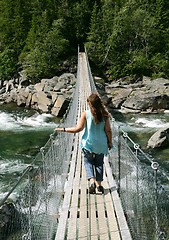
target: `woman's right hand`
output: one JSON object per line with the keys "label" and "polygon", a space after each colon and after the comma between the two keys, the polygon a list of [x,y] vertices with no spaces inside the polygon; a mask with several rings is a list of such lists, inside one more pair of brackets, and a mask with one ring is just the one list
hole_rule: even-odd
{"label": "woman's right hand", "polygon": [[55,128],[54,131],[58,131],[65,132],[65,128]]}
{"label": "woman's right hand", "polygon": [[112,143],[113,142],[109,143],[108,144],[108,149],[111,150],[113,146]]}

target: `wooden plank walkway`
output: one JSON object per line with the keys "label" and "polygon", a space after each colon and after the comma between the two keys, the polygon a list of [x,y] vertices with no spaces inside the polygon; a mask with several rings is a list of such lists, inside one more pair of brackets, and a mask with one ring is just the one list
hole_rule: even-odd
{"label": "wooden plank walkway", "polygon": [[[89,187],[86,178],[82,155],[80,145],[81,134],[74,134],[74,145],[70,165],[66,187],[64,194],[63,202],[60,214],[55,240],[79,240],[83,239],[88,240],[131,240],[131,236],[127,224],[116,188],[116,185],[112,175],[111,169],[109,164],[108,157],[105,157],[104,162],[104,179],[103,183],[104,189],[104,195],[96,191],[96,194],[89,194],[88,189]],[[85,103],[86,101],[86,95],[89,95],[87,90],[89,86],[87,81],[84,81],[87,77],[87,73],[85,61],[85,56],[82,52],[80,60],[81,62],[81,78],[84,79],[81,84],[80,102],[78,112],[78,118],[82,112],[86,107]]]}

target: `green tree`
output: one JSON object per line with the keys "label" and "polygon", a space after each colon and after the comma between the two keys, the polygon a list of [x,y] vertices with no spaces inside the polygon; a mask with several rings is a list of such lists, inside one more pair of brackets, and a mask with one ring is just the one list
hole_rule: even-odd
{"label": "green tree", "polygon": [[164,76],[168,76],[169,31],[169,4],[168,0],[93,0],[90,1],[86,0],[42,0],[31,0],[26,2],[23,0],[0,0],[0,47],[1,79],[8,75],[10,76],[17,71],[18,63],[26,69],[30,77],[37,79],[44,76],[50,76],[59,69],[59,62],[70,55],[77,53],[77,44],[86,43],[87,51],[91,60],[105,69],[115,78],[126,75],[133,74],[140,74],[157,75],[159,70],[159,75]]}
{"label": "green tree", "polygon": [[0,3],[0,19],[1,17],[0,26],[1,26],[0,30],[1,36],[2,48],[6,49],[5,48],[5,45],[9,45],[13,36],[14,31],[13,26],[13,14],[14,2],[9,0],[6,1],[2,0]]}
{"label": "green tree", "polygon": [[135,3],[135,1],[131,1],[131,2],[124,5],[114,18],[112,33],[110,37],[109,36],[109,41],[110,49],[108,57],[112,63],[109,68],[109,72],[112,73],[115,77],[119,76],[123,76],[127,74],[148,74],[150,65],[147,65],[149,57],[151,56],[151,45],[154,38],[154,34],[156,34],[156,26],[155,19],[151,16],[147,10]]}
{"label": "green tree", "polygon": [[36,44],[34,49],[27,55],[25,63],[24,63],[27,74],[30,79],[33,79],[33,83],[39,80],[40,78],[45,77],[51,77],[56,74],[59,70],[59,65],[61,62],[67,55],[69,51],[69,41],[64,38],[63,37],[61,33],[63,24],[62,25],[62,20],[58,20],[53,22],[53,27],[48,33],[46,37],[43,42],[39,42]]}
{"label": "green tree", "polygon": [[90,30],[87,37],[87,40],[86,44],[87,50],[91,59],[97,63],[97,64],[101,62],[102,48],[103,50],[102,43],[102,34],[101,36],[100,31],[102,24],[102,13],[100,9],[98,7],[96,3],[95,4],[93,8],[91,19]]}
{"label": "green tree", "polygon": [[8,79],[7,80],[13,77],[13,76],[17,71],[17,58],[15,54],[15,51],[12,49],[6,48],[8,49],[6,49],[1,53],[0,54],[0,79],[4,80]]}
{"label": "green tree", "polygon": [[24,0],[18,0],[10,1],[12,0],[7,0],[5,1],[1,1],[1,9],[0,7],[1,13],[1,35],[3,39],[4,47],[5,49],[5,45],[14,49],[15,49],[17,55],[22,49],[27,35],[27,34],[30,24],[30,6],[26,1],[26,4]]}
{"label": "green tree", "polygon": [[91,9],[93,9],[93,4],[94,6],[95,1],[92,1],[85,0],[81,1],[78,1],[74,4],[72,8],[73,8],[73,20],[75,32],[76,38],[76,45],[85,42],[87,37],[87,33],[89,32],[90,23],[91,15],[92,14]]}
{"label": "green tree", "polygon": [[15,46],[15,50],[17,55],[19,55],[21,52],[25,44],[25,40],[30,27],[30,21],[31,17],[30,8],[29,2],[25,2],[24,0],[15,0],[15,3],[13,11],[13,36],[11,40],[11,44]]}
{"label": "green tree", "polygon": [[25,41],[29,27],[30,15],[30,7],[29,3],[26,2],[26,3],[22,0],[15,0],[13,1],[9,0],[3,1],[4,0],[0,1],[0,20],[1,18],[0,25],[0,34],[1,50],[0,48],[1,53],[1,57],[0,64],[1,72],[0,74],[2,79],[6,78],[7,79],[11,78],[17,71],[18,65],[18,57],[25,43]]}

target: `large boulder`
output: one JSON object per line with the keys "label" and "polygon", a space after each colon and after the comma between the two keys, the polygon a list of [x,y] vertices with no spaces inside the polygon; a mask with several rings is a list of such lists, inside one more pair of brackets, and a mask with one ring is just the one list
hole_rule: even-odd
{"label": "large boulder", "polygon": [[[119,87],[115,87],[111,94],[112,96],[112,101],[111,99],[112,105],[115,107],[113,108],[117,108],[117,109],[121,107],[124,101],[128,98],[132,91],[132,88],[125,88]],[[107,91],[110,95],[110,88],[109,91],[107,86],[106,89],[106,93]]]}
{"label": "large boulder", "polygon": [[152,148],[152,149],[161,147],[165,147],[169,146],[169,127],[165,128],[159,130],[152,135],[148,141],[147,148]]}
{"label": "large boulder", "polygon": [[70,73],[66,73],[62,75],[58,78],[58,82],[62,82],[63,83],[64,82],[67,86],[68,84],[75,85],[76,81],[75,75]]}
{"label": "large boulder", "polygon": [[119,79],[118,81],[109,83],[105,88],[105,92],[109,97],[112,96],[112,100],[110,106],[110,108],[116,108],[124,110],[127,112],[146,112],[161,111],[168,110],[169,108],[169,80],[167,79],[160,78],[152,80],[152,79],[148,77],[144,77],[141,79],[130,80],[128,79]]}
{"label": "large boulder", "polygon": [[137,91],[133,92],[133,94],[126,99],[126,100],[122,105],[122,107],[128,108],[136,110],[145,111],[151,109],[152,111],[160,109],[168,109],[169,107],[169,96],[165,95],[162,95],[154,93],[146,93],[140,90],[141,91]]}
{"label": "large boulder", "polygon": [[44,93],[46,92],[38,92],[37,95],[37,101],[38,99],[37,103],[38,109],[43,112],[47,112],[45,113],[49,112],[49,109],[52,103],[52,100],[47,96],[48,95]]}
{"label": "large boulder", "polygon": [[51,113],[55,116],[59,117],[63,116],[69,104],[68,98],[67,100],[63,95],[59,95],[52,109],[51,108]]}
{"label": "large boulder", "polygon": [[73,92],[76,81],[74,74],[68,73],[64,74],[59,77],[56,76],[50,79],[43,79],[38,83],[34,84],[30,84],[27,86],[26,82],[26,77],[24,73],[25,72],[21,72],[20,77],[17,84],[15,79],[10,80],[8,81],[0,82],[0,104],[15,102],[19,106],[25,106],[30,107],[38,111],[47,113],[51,113],[57,116],[62,117],[66,110],[72,97]]}
{"label": "large boulder", "polygon": [[18,88],[16,99],[18,107],[19,106],[25,106],[26,104],[27,99],[29,94],[29,91],[28,90],[24,88],[20,88],[19,90]]}

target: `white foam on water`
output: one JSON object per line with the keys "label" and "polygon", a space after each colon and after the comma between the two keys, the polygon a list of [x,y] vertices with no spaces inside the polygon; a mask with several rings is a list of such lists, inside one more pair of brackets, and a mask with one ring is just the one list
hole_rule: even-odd
{"label": "white foam on water", "polygon": [[137,132],[135,131],[143,132],[148,130],[151,131],[155,129],[156,130],[161,129],[159,128],[164,128],[169,127],[169,123],[168,118],[169,120],[168,116],[164,115],[155,115],[157,116],[151,115],[153,116],[148,115],[144,117],[136,115],[135,115],[130,118],[127,119],[127,122],[116,121],[118,124],[124,131],[129,132]]}
{"label": "white foam on water", "polygon": [[6,131],[7,130],[15,130],[19,129],[20,130],[28,129],[28,127],[31,129],[42,127],[53,128],[57,126],[57,124],[49,121],[49,120],[54,117],[50,114],[44,114],[46,113],[41,114],[37,113],[29,117],[24,117],[16,115],[17,114],[8,113],[0,111],[0,122],[1,122],[0,126],[0,130]]}
{"label": "white foam on water", "polygon": [[28,165],[28,164],[21,163],[21,162],[16,160],[14,161],[4,160],[6,161],[2,160],[4,161],[0,161],[0,174],[4,174],[11,173],[9,174],[13,173],[17,173],[17,172],[19,173],[23,171]]}
{"label": "white foam on water", "polygon": [[139,118],[134,122],[138,125],[140,125],[145,128],[162,128],[169,127],[169,123],[167,121],[167,123],[163,121],[160,119],[149,119],[143,118]]}
{"label": "white foam on water", "polygon": [[[15,192],[13,192],[11,193],[9,198],[13,200],[17,199],[17,195],[19,195]],[[0,199],[3,199],[7,196],[8,192],[4,192],[2,193],[1,191],[0,195]]]}
{"label": "white foam on water", "polygon": [[0,130],[7,130],[15,128],[18,128],[19,126],[19,125],[15,119],[14,118],[12,114],[10,114],[3,112],[0,111],[0,122],[1,122],[0,126]]}
{"label": "white foam on water", "polygon": [[56,126],[56,124],[51,122],[47,122],[49,118],[50,119],[54,117],[50,114],[36,114],[30,117],[26,117],[23,119],[21,119],[20,124],[25,126],[36,127],[50,127],[48,126],[52,127]]}

